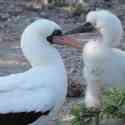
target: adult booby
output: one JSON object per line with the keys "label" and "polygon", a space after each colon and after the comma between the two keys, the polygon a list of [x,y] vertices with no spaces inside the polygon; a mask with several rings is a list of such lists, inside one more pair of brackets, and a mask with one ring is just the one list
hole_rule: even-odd
{"label": "adult booby", "polygon": [[[63,35],[61,38],[62,32],[62,30],[59,25],[58,25],[52,21],[44,19],[39,19],[28,26],[24,31],[21,38],[21,47],[24,54],[24,55],[32,66],[29,70],[22,73],[19,73],[0,77],[0,125],[26,125],[33,122],[43,115],[48,115],[48,117],[50,117],[57,113],[63,103],[64,102],[67,91],[67,77],[64,65],[62,60],[56,48],[51,45],[54,42],[63,44],[63,42],[66,44],[70,45],[70,41],[66,41],[66,40]],[[77,46],[77,44],[75,44],[71,43],[71,46]]]}

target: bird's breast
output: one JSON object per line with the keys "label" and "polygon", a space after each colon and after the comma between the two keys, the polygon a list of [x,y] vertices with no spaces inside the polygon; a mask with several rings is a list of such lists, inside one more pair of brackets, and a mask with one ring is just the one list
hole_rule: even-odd
{"label": "bird's breast", "polygon": [[95,62],[102,61],[106,58],[104,57],[107,56],[108,50],[108,48],[104,47],[105,46],[101,45],[101,43],[94,41],[87,43],[84,48],[83,51],[83,56],[85,63],[88,59],[88,61],[92,61]]}

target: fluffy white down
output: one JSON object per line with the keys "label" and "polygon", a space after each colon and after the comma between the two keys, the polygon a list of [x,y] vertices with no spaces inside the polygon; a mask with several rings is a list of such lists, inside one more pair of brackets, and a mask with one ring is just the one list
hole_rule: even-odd
{"label": "fluffy white down", "polygon": [[[31,61],[32,68],[22,73],[14,74],[8,76],[0,77],[0,113],[15,112],[36,111],[43,111],[43,112],[48,110],[51,109],[55,110],[55,112],[59,110],[65,99],[65,98],[67,91],[67,77],[62,59],[56,49],[49,44],[46,39],[46,37],[52,33],[54,29],[60,29],[60,27],[52,21],[42,19],[40,20],[35,22],[29,26],[27,28],[24,32],[22,36],[23,37],[21,41],[22,47],[24,54],[29,61]],[[38,46],[40,47],[36,48],[34,48]]]}
{"label": "fluffy white down", "polygon": [[[99,28],[102,36],[101,40],[92,40],[87,43],[83,49],[83,58],[85,66],[83,71],[84,73],[84,77],[86,81],[87,85],[86,95],[85,98],[85,102],[87,106],[87,107],[91,107],[100,108],[101,104],[102,90],[104,87],[114,87],[121,88],[125,87],[125,52],[119,49],[115,48],[112,47],[114,47],[114,43],[119,43],[123,32],[121,27],[122,27],[119,19],[111,13],[105,10],[101,10],[103,11],[98,11],[90,12],[91,14],[91,20],[87,15],[87,20],[92,23],[95,27],[97,29]],[[94,20],[93,20],[92,16],[94,16]],[[94,24],[95,22],[96,24],[96,25]],[[104,24],[106,25],[101,25]],[[114,30],[115,28],[115,32]],[[108,43],[109,41],[109,45]]]}
{"label": "fluffy white down", "polygon": [[101,33],[102,37],[102,42],[103,40],[102,44],[107,45],[109,47],[117,47],[119,45],[121,38],[123,34],[123,30],[121,22],[117,16],[110,12],[106,10],[99,10],[97,11],[93,11],[89,12],[86,18],[86,21],[92,23],[92,24],[97,30],[97,31]]}

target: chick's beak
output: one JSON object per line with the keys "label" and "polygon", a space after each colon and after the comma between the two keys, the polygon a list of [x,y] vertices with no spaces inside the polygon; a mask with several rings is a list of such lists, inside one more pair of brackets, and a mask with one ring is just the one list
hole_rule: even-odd
{"label": "chick's beak", "polygon": [[77,34],[80,33],[91,32],[95,31],[95,30],[94,26],[90,23],[89,22],[85,22],[85,23],[76,27],[75,28],[68,31],[63,34],[66,35]]}
{"label": "chick's beak", "polygon": [[65,45],[69,45],[68,46],[76,48],[81,49],[81,47],[80,42],[79,42],[75,39],[73,37],[67,36],[54,36],[53,38],[53,42],[57,44]]}

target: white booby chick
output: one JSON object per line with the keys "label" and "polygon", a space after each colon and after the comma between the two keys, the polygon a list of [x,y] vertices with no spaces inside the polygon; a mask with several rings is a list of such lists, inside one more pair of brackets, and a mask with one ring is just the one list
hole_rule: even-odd
{"label": "white booby chick", "polygon": [[[67,77],[64,65],[62,60],[57,50],[50,44],[54,43],[54,37],[59,35],[60,37],[62,31],[61,30],[60,26],[53,22],[45,19],[39,19],[27,27],[24,31],[21,38],[21,47],[24,54],[24,55],[30,63],[32,67],[31,69],[22,73],[14,74],[2,77],[0,77],[0,101],[1,99],[0,106],[0,124],[3,125],[26,125],[33,122],[37,119],[43,115],[47,115],[51,117],[53,115],[57,113],[63,103],[64,102],[67,91]],[[55,40],[56,43],[60,43],[64,42],[68,44],[70,44],[70,41],[64,41],[61,39],[60,42],[58,37]],[[71,44],[76,45],[72,43],[71,43]]]}
{"label": "white booby chick", "polygon": [[101,106],[102,95],[102,91],[104,87],[119,87],[117,88],[125,87],[125,52],[119,49],[115,48],[120,42],[123,32],[122,26],[120,20],[115,15],[110,12],[106,10],[100,10],[96,11],[89,12],[86,18],[87,25],[91,25],[98,31],[100,35],[100,39],[92,40],[91,40],[84,46],[83,51],[84,70],[83,73],[87,84],[87,88],[85,98],[85,102],[87,107],[92,108],[100,108]]}
{"label": "white booby chick", "polygon": [[78,27],[77,27],[66,33],[67,34],[82,33],[87,31],[88,32],[94,31],[95,28],[98,33],[99,31],[99,38],[88,41],[83,48],[83,61],[84,63],[83,76],[86,81],[87,89],[86,88],[85,100],[86,106],[89,108],[97,108],[97,109],[101,107],[102,93],[104,87],[116,87],[121,88],[125,87],[125,52],[117,48],[115,48],[120,42],[123,32],[122,24],[121,23],[118,17],[116,16],[112,13],[106,10],[99,10],[95,11],[90,11],[86,17],[86,23]]}

